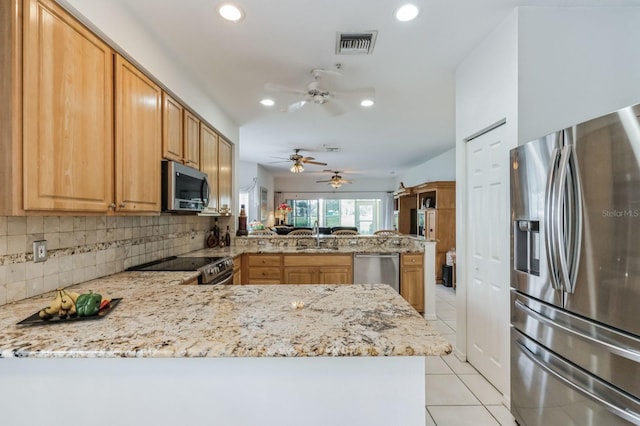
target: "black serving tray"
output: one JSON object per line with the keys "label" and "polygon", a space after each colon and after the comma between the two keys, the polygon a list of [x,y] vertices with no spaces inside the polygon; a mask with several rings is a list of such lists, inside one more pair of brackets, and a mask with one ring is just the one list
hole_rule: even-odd
{"label": "black serving tray", "polygon": [[118,305],[122,298],[112,298],[109,306],[99,311],[97,315],[80,317],[78,316],[73,317],[69,317],[62,319],[56,316],[50,319],[46,320],[41,319],[38,313],[39,311],[21,321],[16,324],[19,325],[26,325],[47,324],[71,322],[77,321],[92,320],[97,320],[105,317]]}

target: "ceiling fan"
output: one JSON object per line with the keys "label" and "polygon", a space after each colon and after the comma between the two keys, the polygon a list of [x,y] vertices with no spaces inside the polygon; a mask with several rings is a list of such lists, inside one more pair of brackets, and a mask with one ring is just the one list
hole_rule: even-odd
{"label": "ceiling fan", "polygon": [[306,105],[311,103],[323,106],[327,112],[333,115],[342,115],[345,111],[341,105],[337,103],[335,99],[351,95],[360,95],[369,99],[373,98],[375,92],[373,88],[363,88],[347,90],[338,92],[329,90],[321,86],[321,78],[323,74],[343,75],[337,71],[321,69],[314,69],[310,72],[314,80],[308,84],[306,89],[297,89],[274,83],[265,83],[265,90],[295,94],[303,96],[302,100],[290,104],[284,111],[289,112],[294,112]]}
{"label": "ceiling fan", "polygon": [[325,172],[330,172],[335,174],[329,178],[331,179],[327,180],[316,181],[316,183],[328,183],[334,188],[339,188],[344,184],[350,184],[354,182],[345,179],[340,175],[341,171],[337,171],[325,170]]}
{"label": "ceiling fan", "polygon": [[288,159],[283,159],[283,161],[276,161],[270,163],[277,163],[291,161],[293,163],[290,169],[291,173],[300,173],[304,171],[303,164],[309,164],[325,166],[327,165],[327,163],[315,161],[315,157],[309,157],[298,154],[302,149],[294,149],[294,154],[290,155]]}

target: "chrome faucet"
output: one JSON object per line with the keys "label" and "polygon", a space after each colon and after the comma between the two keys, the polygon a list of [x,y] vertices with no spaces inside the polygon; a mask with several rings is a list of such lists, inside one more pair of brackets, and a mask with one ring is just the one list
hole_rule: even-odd
{"label": "chrome faucet", "polygon": [[320,241],[319,224],[318,220],[315,220],[314,222],[313,231],[316,236],[316,246],[319,247],[320,245]]}

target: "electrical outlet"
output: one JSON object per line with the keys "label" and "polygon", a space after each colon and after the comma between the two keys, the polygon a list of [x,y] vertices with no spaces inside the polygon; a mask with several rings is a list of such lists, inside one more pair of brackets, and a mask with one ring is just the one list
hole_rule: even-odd
{"label": "electrical outlet", "polygon": [[39,241],[34,241],[33,246],[34,258],[34,262],[43,262],[47,260],[47,249],[46,240],[41,240]]}

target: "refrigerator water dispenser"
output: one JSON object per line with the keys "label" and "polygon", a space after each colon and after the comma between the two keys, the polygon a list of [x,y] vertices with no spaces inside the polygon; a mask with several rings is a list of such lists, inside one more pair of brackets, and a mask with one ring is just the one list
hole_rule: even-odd
{"label": "refrigerator water dispenser", "polygon": [[538,276],[540,275],[540,242],[539,221],[527,220],[516,220],[514,223],[514,266],[516,270],[526,273]]}

